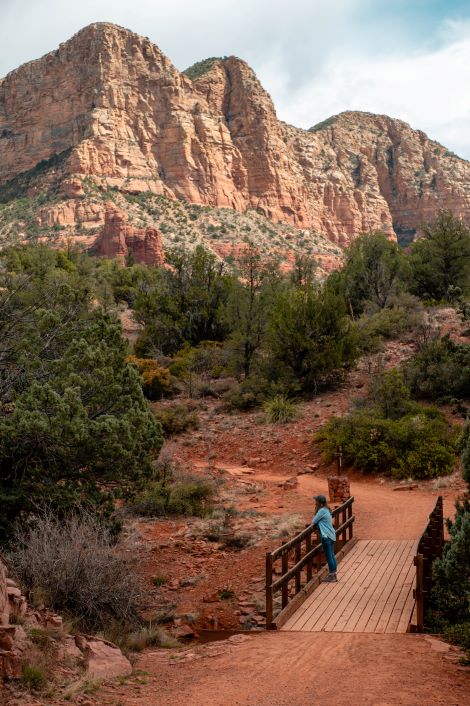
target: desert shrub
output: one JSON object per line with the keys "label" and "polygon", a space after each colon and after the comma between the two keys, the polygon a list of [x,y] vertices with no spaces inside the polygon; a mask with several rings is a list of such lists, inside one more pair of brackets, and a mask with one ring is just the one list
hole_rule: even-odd
{"label": "desert shrub", "polygon": [[199,419],[197,410],[192,405],[177,403],[153,408],[155,416],[162,428],[164,436],[168,437],[185,432],[189,429],[197,429],[199,425]]}
{"label": "desert shrub", "polygon": [[226,410],[230,412],[237,411],[248,411],[261,405],[266,396],[266,389],[268,385],[267,381],[262,380],[255,376],[247,378],[240,383],[233,385],[223,396],[223,405]]}
{"label": "desert shrub", "polygon": [[456,434],[449,425],[443,413],[431,406],[424,407],[411,400],[410,393],[399,370],[390,370],[375,378],[371,383],[365,403],[342,418],[334,417],[316,435],[327,458],[332,459],[340,445],[345,463],[366,473],[385,473],[397,478],[432,478],[450,473],[453,469],[457,444]]}
{"label": "desert shrub", "polygon": [[204,517],[210,510],[215,491],[213,483],[196,477],[187,476],[179,478],[168,483],[160,482],[153,483],[149,489],[143,493],[131,504],[126,509],[133,514],[148,517],[168,515],[182,515]]}
{"label": "desert shrub", "polygon": [[340,418],[334,418],[327,423],[316,436],[327,458],[332,461],[338,446],[341,447],[345,464],[367,473],[382,473],[391,475],[396,478],[431,478],[447,474],[452,471],[455,460],[455,441],[443,414],[432,408],[422,408],[406,415],[397,420],[383,418],[372,411],[357,411]]}
{"label": "desert shrub", "polygon": [[274,424],[281,423],[281,424],[289,422],[296,418],[298,411],[297,405],[293,400],[289,399],[283,395],[277,395],[271,399],[264,402],[263,407],[265,414],[267,423]]}
{"label": "desert shrub", "polygon": [[146,398],[152,400],[159,400],[165,396],[170,396],[173,392],[170,370],[160,367],[155,360],[146,358],[138,358],[135,356],[128,356],[127,361],[137,369],[140,376],[143,392]]}
{"label": "desert shrub", "polygon": [[407,334],[412,334],[423,324],[423,309],[418,299],[405,292],[392,296],[386,308],[379,308],[371,303],[366,304],[364,312],[356,322],[356,326],[359,336],[359,344],[362,350],[368,351],[375,350],[380,347],[382,341],[401,337]]}
{"label": "desert shrub", "polygon": [[412,393],[418,397],[440,401],[446,401],[450,398],[465,398],[470,396],[470,345],[453,342],[447,335],[439,339],[430,340],[402,367],[406,381]]}
{"label": "desert shrub", "polygon": [[236,595],[234,591],[228,586],[226,586],[219,591],[219,596],[221,600],[230,600],[230,599],[235,597]]}
{"label": "desert shrub", "polygon": [[184,379],[191,373],[204,377],[220,377],[224,371],[228,362],[229,354],[224,348],[222,343],[217,341],[202,341],[198,346],[192,347],[188,345],[179,351],[174,357],[169,367],[172,374],[179,378]]}
{"label": "desert shrub", "polygon": [[119,554],[108,531],[95,516],[83,509],[59,519],[47,510],[27,524],[18,525],[14,533],[9,558],[21,583],[32,601],[44,602],[53,609],[71,616],[82,629],[96,630],[104,626],[112,619],[124,622],[134,620],[142,598],[141,588],[136,574],[132,571],[128,561]]}
{"label": "desert shrub", "polygon": [[230,532],[223,536],[222,541],[223,548],[228,550],[239,551],[249,546],[253,539],[251,535],[247,533],[242,533]]}
{"label": "desert shrub", "polygon": [[411,394],[409,389],[406,384],[400,371],[396,369],[380,372],[373,377],[370,383],[365,401],[365,404],[378,412],[379,416],[389,419],[399,419],[408,413],[412,413],[420,409],[411,399]]}
{"label": "desert shrub", "polygon": [[434,583],[431,595],[431,604],[434,611],[444,623],[470,622],[470,499],[456,504],[456,513],[454,521],[448,521],[448,529],[450,536],[450,541],[445,544],[442,557],[436,560],[433,565],[433,577]]}
{"label": "desert shrub", "polygon": [[38,667],[32,666],[28,664],[23,667],[21,678],[21,682],[27,689],[37,691],[43,690],[47,684],[47,678],[44,672]]}

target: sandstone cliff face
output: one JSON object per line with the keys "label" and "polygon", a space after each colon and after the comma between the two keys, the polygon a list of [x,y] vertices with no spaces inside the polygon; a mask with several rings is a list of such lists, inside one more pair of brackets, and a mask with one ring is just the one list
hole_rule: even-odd
{"label": "sandstone cliff face", "polygon": [[125,192],[147,192],[215,207],[226,207],[243,212],[248,208],[258,209],[270,219],[322,234],[343,245],[355,235],[379,228],[391,236],[412,233],[419,223],[433,217],[441,207],[451,208],[457,215],[470,218],[470,164],[400,121],[381,116],[351,112],[336,116],[310,131],[297,129],[278,121],[272,101],[246,63],[234,57],[214,61],[208,70],[192,80],[179,72],[152,42],[114,25],[94,23],[45,57],[18,68],[0,82],[0,185],[55,153],[68,151],[61,178],[63,201],[41,211],[40,222],[58,225],[89,221],[103,222],[103,210],[92,210],[82,184],[89,177],[102,189],[113,187]]}
{"label": "sandstone cliff face", "polygon": [[129,224],[127,215],[111,203],[106,207],[104,228],[91,249],[93,254],[119,260],[124,264],[130,256],[134,262],[149,265],[161,265],[164,261],[161,233],[155,228],[150,227],[142,228],[136,228]]}

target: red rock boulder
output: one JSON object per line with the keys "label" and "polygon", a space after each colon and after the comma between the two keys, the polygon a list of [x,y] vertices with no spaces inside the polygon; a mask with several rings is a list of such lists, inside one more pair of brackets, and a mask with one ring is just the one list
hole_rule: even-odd
{"label": "red rock boulder", "polygon": [[134,262],[149,265],[158,265],[164,262],[162,239],[160,231],[153,227],[138,228],[129,224],[127,214],[111,203],[107,203],[104,227],[91,249],[92,254],[100,256],[119,260],[124,263],[131,257]]}

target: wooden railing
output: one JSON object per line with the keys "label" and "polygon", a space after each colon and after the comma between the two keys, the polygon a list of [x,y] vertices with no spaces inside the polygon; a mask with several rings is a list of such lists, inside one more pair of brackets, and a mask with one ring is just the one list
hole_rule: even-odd
{"label": "wooden railing", "polygon": [[432,582],[432,565],[434,560],[442,555],[444,540],[443,501],[442,496],[439,496],[433,509],[429,516],[426,527],[419,541],[417,549],[417,553],[414,559],[414,563],[416,567],[416,582],[414,591],[414,595],[416,602],[416,624],[412,624],[410,628],[412,632],[423,632],[425,615]]}
{"label": "wooden railing", "polygon": [[[273,551],[266,554],[266,629],[274,629],[280,627],[314,589],[326,573],[325,560],[316,530],[312,525],[308,526],[292,539]],[[350,497],[347,501],[332,511],[333,522],[336,531],[335,554],[339,561],[353,545],[353,525],[354,521],[353,508],[354,497]],[[280,593],[280,601],[275,598]]]}

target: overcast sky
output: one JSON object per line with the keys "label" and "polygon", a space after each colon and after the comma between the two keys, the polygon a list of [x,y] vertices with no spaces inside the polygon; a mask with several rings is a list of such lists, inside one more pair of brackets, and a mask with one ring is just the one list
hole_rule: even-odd
{"label": "overcast sky", "polygon": [[403,119],[464,157],[470,160],[470,0],[52,0],[0,0],[0,77],[28,60],[36,58],[53,49],[85,25],[97,21],[114,22],[148,37],[163,50],[180,70],[207,56],[236,55],[248,61],[272,96],[280,118],[300,127],[307,128],[333,114],[349,109],[383,113]]}

